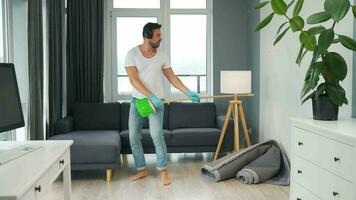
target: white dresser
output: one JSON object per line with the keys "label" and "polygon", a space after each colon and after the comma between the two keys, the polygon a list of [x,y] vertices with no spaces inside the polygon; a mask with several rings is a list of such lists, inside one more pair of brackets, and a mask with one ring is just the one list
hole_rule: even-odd
{"label": "white dresser", "polygon": [[290,200],[356,200],[356,119],[341,119],[337,121],[321,121],[305,118],[291,118],[291,125],[292,132],[291,143],[291,179]]}
{"label": "white dresser", "polygon": [[42,146],[40,148],[15,159],[7,163],[0,165],[0,200],[34,200],[43,199],[50,186],[58,176],[61,173],[63,173],[63,182],[64,186],[63,189],[64,195],[62,199],[70,200],[71,196],[71,182],[70,159],[70,147],[74,141],[64,141],[39,141],[17,142],[0,142],[0,149],[10,149],[20,145],[26,144]]}

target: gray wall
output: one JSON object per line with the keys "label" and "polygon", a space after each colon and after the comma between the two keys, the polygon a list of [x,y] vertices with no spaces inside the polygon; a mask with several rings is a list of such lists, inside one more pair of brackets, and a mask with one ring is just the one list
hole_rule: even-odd
{"label": "gray wall", "polygon": [[252,8],[260,1],[258,0],[247,0],[248,2],[247,8],[248,16],[248,39],[247,37],[248,44],[247,48],[248,52],[247,58],[248,64],[252,71],[252,86],[253,92],[255,96],[247,101],[246,107],[250,110],[248,118],[253,135],[253,141],[259,141],[259,137],[260,129],[259,131],[260,105],[260,33],[254,31],[256,26],[260,21],[260,13]]}
{"label": "gray wall", "polygon": [[[254,142],[258,141],[259,123],[259,40],[259,35],[253,31],[254,27],[259,22],[259,13],[256,11],[252,11],[251,6],[258,0],[220,0],[216,1],[213,1],[213,35],[214,39],[213,44],[214,47],[213,52],[213,70],[214,75],[213,79],[214,85],[213,91],[214,95],[220,94],[220,70],[252,70],[253,82],[253,92],[257,96],[253,97],[243,98],[244,106],[248,125],[251,129],[252,135],[252,139]],[[228,100],[214,100],[217,106],[217,111],[220,113],[226,113],[228,102]]]}
{"label": "gray wall", "polygon": [[[213,1],[213,39],[214,37],[213,46],[213,64],[214,74],[213,81],[214,85],[213,90],[214,94],[220,94],[220,70],[245,70],[250,68],[247,65],[247,25],[247,14],[246,10],[247,0],[219,0],[217,1]],[[218,111],[223,113],[226,112],[226,100],[216,100]]]}

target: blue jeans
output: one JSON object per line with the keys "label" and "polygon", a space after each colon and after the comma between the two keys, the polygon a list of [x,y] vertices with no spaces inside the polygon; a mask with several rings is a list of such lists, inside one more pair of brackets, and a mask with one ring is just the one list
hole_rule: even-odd
{"label": "blue jeans", "polygon": [[[143,148],[141,140],[142,138],[142,129],[144,121],[144,118],[140,116],[136,108],[135,103],[136,98],[133,97],[131,101],[129,116],[129,137],[131,150],[135,161],[135,166],[137,170],[141,170],[145,169],[145,160]],[[163,117],[164,109],[156,111],[158,112],[153,113],[148,116],[149,124],[149,128],[150,134],[154,144],[155,148],[157,163],[157,170],[163,170],[167,168],[167,149],[164,138],[163,133]]]}

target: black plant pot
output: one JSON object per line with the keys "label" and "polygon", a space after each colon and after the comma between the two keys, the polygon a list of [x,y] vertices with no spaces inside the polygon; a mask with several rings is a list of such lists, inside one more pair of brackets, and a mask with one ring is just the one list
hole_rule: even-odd
{"label": "black plant pot", "polygon": [[321,95],[317,98],[312,98],[313,116],[314,119],[317,120],[333,121],[338,120],[338,118],[339,106],[335,104],[325,95]]}

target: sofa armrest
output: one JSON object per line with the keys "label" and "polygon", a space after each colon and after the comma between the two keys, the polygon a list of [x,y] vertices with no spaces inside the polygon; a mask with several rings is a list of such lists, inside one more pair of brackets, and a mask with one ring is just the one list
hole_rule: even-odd
{"label": "sofa armrest", "polygon": [[55,122],[54,129],[55,127],[55,134],[61,134],[69,132],[73,130],[73,117],[71,116],[67,116]]}
{"label": "sofa armrest", "polygon": [[[227,128],[223,142],[221,152],[223,152],[232,151],[234,148],[234,120],[231,118],[230,117]],[[224,123],[226,115],[224,114],[217,114],[216,117],[216,124],[218,129],[222,130],[223,128]]]}

